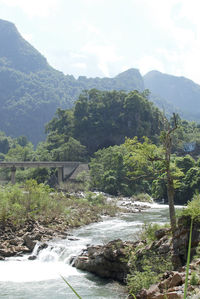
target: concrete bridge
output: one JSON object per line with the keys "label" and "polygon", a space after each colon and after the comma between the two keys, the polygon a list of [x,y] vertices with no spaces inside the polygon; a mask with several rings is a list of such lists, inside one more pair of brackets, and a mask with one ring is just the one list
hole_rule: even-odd
{"label": "concrete bridge", "polygon": [[64,162],[66,161],[61,162],[59,161],[49,162],[43,161],[45,162],[31,161],[22,161],[20,162],[0,162],[0,169],[1,167],[6,168],[10,168],[11,170],[11,183],[14,184],[15,184],[15,178],[16,168],[23,168],[21,167],[28,168],[26,167],[33,168],[41,167],[44,168],[57,168],[58,170],[58,184],[60,184],[63,180],[63,178],[68,177],[70,177],[79,166],[80,165],[84,163],[78,162]]}

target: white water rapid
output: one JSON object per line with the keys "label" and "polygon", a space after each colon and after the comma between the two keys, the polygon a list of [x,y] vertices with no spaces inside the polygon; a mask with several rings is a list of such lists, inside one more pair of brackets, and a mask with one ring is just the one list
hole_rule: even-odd
{"label": "white water rapid", "polygon": [[[48,247],[40,251],[36,260],[28,260],[28,256],[10,258],[5,261],[0,261],[0,298],[7,299],[77,299],[75,295],[61,278],[61,274],[70,283],[83,299],[122,299],[126,298],[123,288],[116,282],[100,279],[91,274],[77,270],[70,265],[70,258],[80,253],[88,244],[92,245],[97,244],[104,244],[112,240],[119,238],[123,240],[136,240],[140,229],[145,222],[149,223],[151,222],[164,223],[168,221],[168,206],[164,205],[151,204],[151,208],[139,213],[125,214],[117,218],[109,218],[105,217],[102,222],[91,224],[71,231],[73,237],[65,240],[55,240],[48,243]],[[37,245],[32,254],[34,256],[37,252]]]}

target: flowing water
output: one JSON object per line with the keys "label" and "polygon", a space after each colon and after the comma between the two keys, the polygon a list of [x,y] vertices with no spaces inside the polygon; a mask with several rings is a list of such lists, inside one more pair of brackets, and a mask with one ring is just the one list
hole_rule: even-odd
{"label": "flowing water", "polygon": [[[83,299],[101,299],[106,298],[115,299],[126,298],[123,288],[116,282],[100,279],[91,274],[77,270],[70,265],[70,259],[82,251],[88,244],[92,245],[97,244],[104,244],[112,240],[119,238],[123,240],[136,240],[144,222],[152,222],[163,223],[168,222],[168,206],[153,204],[150,209],[145,210],[144,212],[132,214],[125,214],[117,218],[109,218],[105,217],[102,222],[92,224],[76,229],[72,230],[73,240],[56,240],[49,242],[49,246],[45,249],[41,250],[36,260],[28,260],[28,256],[10,258],[5,261],[0,261],[0,298],[11,299],[15,298],[18,299],[44,299],[73,299],[77,298],[67,285],[61,280],[61,274],[70,283]],[[35,252],[38,250],[35,247]]]}

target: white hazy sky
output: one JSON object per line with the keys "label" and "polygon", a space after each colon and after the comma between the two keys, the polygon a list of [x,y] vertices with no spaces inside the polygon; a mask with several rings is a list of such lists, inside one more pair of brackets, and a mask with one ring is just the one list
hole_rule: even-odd
{"label": "white hazy sky", "polygon": [[138,68],[142,74],[155,69],[165,73],[187,77],[200,84],[200,0],[195,0],[0,0],[0,18],[14,22],[22,36],[44,55],[52,66],[66,74],[71,74],[75,76],[84,75],[88,77],[105,76],[112,77],[129,68]]}

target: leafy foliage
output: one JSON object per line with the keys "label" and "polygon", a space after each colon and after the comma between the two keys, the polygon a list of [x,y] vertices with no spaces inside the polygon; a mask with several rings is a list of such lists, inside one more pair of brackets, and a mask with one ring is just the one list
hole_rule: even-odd
{"label": "leafy foliage", "polygon": [[115,146],[100,150],[94,154],[94,158],[91,159],[90,168],[90,174],[91,180],[90,182],[91,188],[97,188],[97,189],[111,194],[115,194],[119,193],[128,194],[128,182],[126,176],[126,172],[123,160],[123,156],[126,149],[122,146]]}
{"label": "leafy foliage", "polygon": [[151,243],[151,242],[156,240],[155,232],[161,228],[169,226],[168,224],[164,226],[162,224],[162,226],[157,223],[144,223],[143,228],[142,226],[141,238],[142,240],[146,240],[147,243]]}
{"label": "leafy foliage", "polygon": [[43,221],[50,223],[56,218],[60,217],[65,220],[67,224],[71,227],[87,224],[100,219],[100,214],[106,214],[114,216],[117,210],[116,206],[112,203],[107,203],[104,197],[100,195],[90,194],[82,199],[74,197],[70,197],[62,193],[58,193],[53,190],[47,185],[43,184],[38,184],[35,180],[27,180],[22,188],[18,185],[7,185],[4,187],[0,187],[0,223],[3,227],[8,223],[12,223],[17,226],[22,224],[29,219]]}
{"label": "leafy foliage", "polygon": [[125,137],[132,137],[137,136],[141,139],[143,135],[149,136],[156,141],[160,131],[160,127],[162,127],[161,114],[157,108],[137,91],[133,91],[128,93],[120,91],[115,91],[109,92],[93,89],[82,93],[77,101],[73,110],[57,110],[56,115],[46,127],[46,130],[48,134],[47,139],[48,147],[52,149],[58,144],[68,141],[70,136],[74,138],[87,148],[89,155],[100,149],[114,145],[118,145],[124,142]]}
{"label": "leafy foliage", "polygon": [[193,201],[188,202],[187,206],[181,211],[180,217],[183,216],[188,216],[192,219],[198,220],[199,222],[200,218],[200,195],[195,195],[193,199],[191,200]]}
{"label": "leafy foliage", "polygon": [[137,294],[140,290],[144,288],[148,289],[151,285],[159,281],[161,275],[167,270],[173,269],[172,268],[172,264],[168,255],[164,257],[160,255],[157,255],[155,252],[149,251],[145,253],[141,261],[140,260],[140,265],[138,268],[138,262],[136,257],[132,254],[130,257],[129,263],[131,266],[131,272],[128,276],[127,278],[127,282],[129,293]]}
{"label": "leafy foliage", "polygon": [[[164,157],[165,154],[162,146],[154,145],[146,136],[141,143],[136,136],[132,139],[126,139],[125,143],[119,146],[108,147],[107,149],[103,149],[96,152],[90,162],[91,188],[96,189],[113,194],[135,195],[142,192],[150,194],[154,199],[163,199],[167,200],[166,175],[166,169]],[[181,204],[185,203],[193,197],[196,192],[199,192],[200,188],[200,174],[199,161],[196,162],[191,156],[187,155],[184,157],[178,157],[174,154],[171,158],[170,168],[174,182],[175,194],[175,202]]]}
{"label": "leafy foliage", "polygon": [[35,180],[30,180],[25,182],[25,191],[21,190],[18,185],[12,186],[1,187],[0,192],[1,209],[0,216],[0,222],[4,225],[9,220],[17,224],[22,223],[27,219],[37,219],[37,217],[48,218],[52,218],[61,213],[62,209],[61,205],[52,198],[49,194],[51,189],[43,184],[37,184]]}

